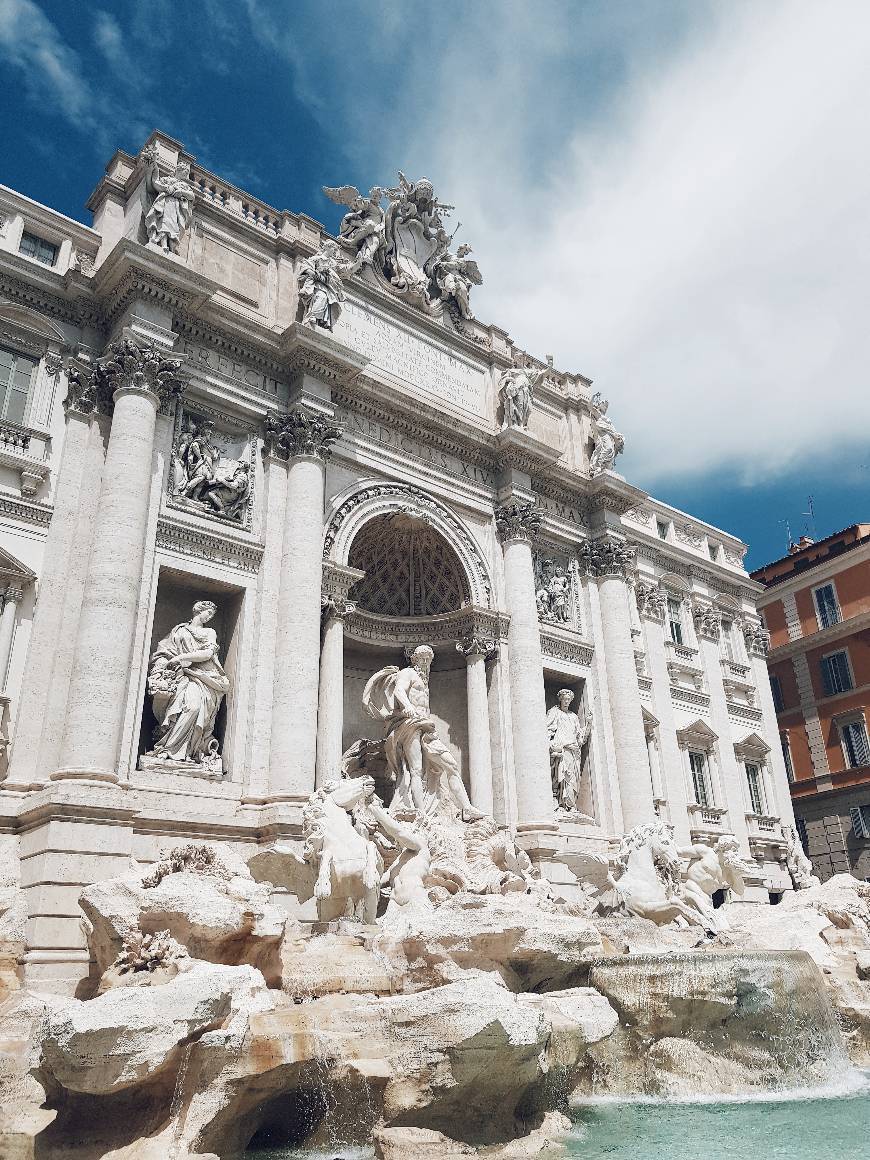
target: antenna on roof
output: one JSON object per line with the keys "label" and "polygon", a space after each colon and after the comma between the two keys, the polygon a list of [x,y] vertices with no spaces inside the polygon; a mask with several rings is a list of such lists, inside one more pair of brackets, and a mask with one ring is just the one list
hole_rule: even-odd
{"label": "antenna on roof", "polygon": [[790,552],[793,545],[792,535],[790,528],[790,521],[786,519],[778,521],[785,526],[787,538],[787,546]]}
{"label": "antenna on roof", "polygon": [[816,533],[815,522],[814,503],[812,495],[808,495],[807,499],[809,511],[802,513],[802,516],[806,517],[807,521],[806,529],[809,536],[815,540],[817,538]]}

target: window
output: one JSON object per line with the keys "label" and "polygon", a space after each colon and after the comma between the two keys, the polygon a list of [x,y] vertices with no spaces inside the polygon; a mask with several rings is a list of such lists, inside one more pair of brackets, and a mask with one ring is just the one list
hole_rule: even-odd
{"label": "window", "polygon": [[870,839],[870,804],[851,808],[850,813],[853,831],[856,837],[867,840]]}
{"label": "window", "polygon": [[866,728],[863,718],[838,723],[844,752],[848,768],[855,768],[870,765],[870,747],[868,743]]}
{"label": "window", "polygon": [[821,629],[823,629],[840,622],[841,618],[840,611],[833,583],[828,583],[814,590],[814,597],[816,605],[818,622]]}
{"label": "window", "polygon": [[34,234],[25,231],[22,236],[19,248],[19,252],[47,266],[55,266],[59,251],[58,246]]}
{"label": "window", "polygon": [[668,532],[668,523],[657,519],[656,523],[657,533],[660,539],[667,540]]}
{"label": "window", "polygon": [[824,656],[821,660],[821,670],[824,688],[826,695],[831,696],[852,689],[853,685],[846,649]]}
{"label": "window", "polygon": [[762,772],[760,767],[756,764],[746,762],[745,767],[751,808],[752,812],[758,815],[763,815],[766,811],[763,788]]}
{"label": "window", "polygon": [[795,828],[805,854],[809,854],[808,832],[806,822],[801,818],[795,817]]}
{"label": "window", "polygon": [[787,731],[780,733],[780,740],[787,777],[790,783],[795,780],[793,764],[790,750],[789,737]]}
{"label": "window", "polygon": [[667,597],[667,603],[670,637],[675,644],[682,645],[683,641],[681,602],[673,597]]}
{"label": "window", "polygon": [[707,768],[707,757],[705,753],[698,751],[690,750],[688,754],[694,794],[696,803],[701,806],[708,807],[712,805]]}
{"label": "window", "polygon": [[769,674],[769,681],[775,709],[778,713],[784,711],[784,703],[781,685],[779,677],[773,674]]}
{"label": "window", "polygon": [[29,393],[37,363],[35,361],[8,349],[0,347],[0,413],[0,418],[16,424],[23,425]]}

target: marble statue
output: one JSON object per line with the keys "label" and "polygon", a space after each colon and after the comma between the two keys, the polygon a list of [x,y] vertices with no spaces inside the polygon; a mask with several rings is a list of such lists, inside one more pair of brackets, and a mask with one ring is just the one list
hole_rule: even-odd
{"label": "marble statue", "polygon": [[443,812],[448,800],[466,822],[484,816],[471,805],[457,763],[443,741],[438,737],[434,720],[430,715],[429,676],[434,651],[425,644],[415,649],[406,669],[388,666],[373,675],[365,687],[362,703],[369,716],[384,722],[385,754],[390,775],[395,779],[395,791],[390,810],[415,809],[427,815]]}
{"label": "marble statue", "polygon": [[783,833],[786,843],[785,862],[795,890],[803,890],[821,885],[821,880],[814,874],[812,863],[804,851],[793,826],[783,826]]}
{"label": "marble statue", "polygon": [[160,641],[151,658],[148,679],[148,689],[158,723],[154,747],[146,756],[166,762],[199,765],[210,755],[215,719],[221,702],[231,685],[218,658],[218,643],[216,633],[206,626],[216,613],[216,606],[210,599],[194,603],[191,621],[176,626]]}
{"label": "marble statue", "polygon": [[678,848],[679,857],[687,860],[687,866],[682,872],[682,897],[690,905],[695,906],[708,930],[721,931],[729,929],[724,910],[713,908],[712,897],[719,890],[730,889],[737,897],[742,897],[745,890],[744,875],[753,870],[739,858],[739,843],[733,835],[721,835],[713,847],[700,843]]}
{"label": "marble statue", "polygon": [[183,428],[173,448],[173,478],[172,493],[175,500],[185,502],[198,509],[240,523],[244,523],[251,492],[251,465],[248,461],[232,459],[222,461],[220,452],[213,440],[214,424],[207,420]]}
{"label": "marble statue", "polygon": [[591,407],[593,450],[590,461],[590,476],[594,477],[612,468],[618,455],[624,450],[625,441],[623,435],[617,432],[612,422],[607,416],[609,402],[597,391],[591,401]]}
{"label": "marble statue", "polygon": [[470,306],[470,293],[472,285],[482,285],[483,279],[476,261],[467,257],[472,251],[469,245],[462,243],[454,254],[448,248],[450,239],[442,230],[444,250],[436,254],[430,266],[432,280],[437,288],[441,301],[455,306],[462,318],[467,320],[473,318]]}
{"label": "marble statue", "polygon": [[537,369],[529,364],[506,369],[502,373],[499,385],[499,392],[503,410],[502,428],[516,427],[525,430],[528,426],[532,408],[534,389],[547,372],[545,368]]}
{"label": "marble statue", "polygon": [[429,291],[431,264],[438,254],[444,219],[454,207],[441,204],[435,196],[432,183],[426,177],[411,183],[400,170],[398,187],[387,191],[390,202],[385,214],[384,231],[384,274],[395,288],[405,292],[427,307],[431,302]]}
{"label": "marble statue", "polygon": [[365,265],[372,265],[378,250],[383,247],[385,214],[381,206],[384,191],[379,187],[373,187],[366,198],[355,186],[322,187],[325,194],[335,203],[348,207],[348,211],[342,219],[338,235],[357,250],[357,256],[348,273],[355,274]]}
{"label": "marble statue", "polygon": [[299,270],[299,297],[304,307],[302,320],[303,324],[315,328],[333,330],[338,320],[344,299],[343,277],[349,273],[351,265],[341,258],[338,244],[330,239],[326,239],[317,253],[302,261]]}
{"label": "marble statue", "polygon": [[557,622],[566,623],[570,620],[570,600],[571,586],[569,577],[561,566],[556,566],[550,579],[548,587],[549,603],[549,616]]}
{"label": "marble statue", "polygon": [[145,221],[149,242],[159,246],[166,253],[178,253],[179,244],[190,224],[196,192],[189,180],[190,168],[189,163],[179,162],[172,177],[160,177],[156,156],[156,150],[143,151],[142,158],[146,163],[146,191],[153,199],[146,214]]}
{"label": "marble statue", "polygon": [[590,735],[589,723],[582,723],[578,714],[569,710],[575,695],[571,689],[564,688],[557,693],[557,703],[548,712],[546,717],[549,741],[553,792],[559,807],[559,811],[571,816],[580,816],[578,805],[582,773],[581,753]]}
{"label": "marble statue", "polygon": [[317,865],[317,876],[314,891],[319,922],[327,922],[347,918],[369,925],[375,922],[380,894],[383,862],[377,846],[363,826],[357,826],[352,814],[358,807],[367,805],[374,800],[374,780],[364,775],[356,778],[328,781],[310,796],[302,814],[305,843],[302,858]]}

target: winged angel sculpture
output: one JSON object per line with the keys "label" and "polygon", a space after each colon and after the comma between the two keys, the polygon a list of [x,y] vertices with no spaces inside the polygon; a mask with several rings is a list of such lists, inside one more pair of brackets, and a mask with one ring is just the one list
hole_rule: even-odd
{"label": "winged angel sculpture", "polygon": [[[450,249],[456,232],[448,234],[443,223],[455,207],[437,201],[431,181],[425,178],[411,183],[400,170],[398,187],[389,188],[373,187],[365,197],[355,186],[323,187],[325,194],[334,202],[347,208],[339,229],[339,236],[356,249],[356,257],[348,273],[356,273],[367,265],[385,280],[394,292],[408,297],[428,310],[444,304],[455,321],[471,319],[470,293],[472,285],[482,285],[483,279],[476,261],[469,257],[472,248],[464,243],[454,252]],[[388,203],[385,209],[381,205],[386,197]]]}

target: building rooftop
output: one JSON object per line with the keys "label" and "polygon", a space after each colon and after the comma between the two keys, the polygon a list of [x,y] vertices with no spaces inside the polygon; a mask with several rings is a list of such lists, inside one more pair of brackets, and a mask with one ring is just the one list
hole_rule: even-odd
{"label": "building rooftop", "polygon": [[752,579],[760,581],[769,587],[827,562],[831,559],[870,541],[870,523],[860,523],[851,525],[816,542],[806,535],[796,544],[791,545],[788,554],[751,572]]}

